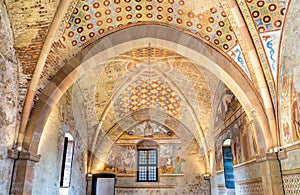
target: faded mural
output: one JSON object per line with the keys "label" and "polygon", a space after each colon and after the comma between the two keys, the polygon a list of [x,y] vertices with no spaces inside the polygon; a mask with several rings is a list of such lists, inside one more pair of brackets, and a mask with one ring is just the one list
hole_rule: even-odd
{"label": "faded mural", "polygon": [[240,103],[239,102],[232,92],[228,89],[226,88],[224,92],[221,97],[221,100],[218,105],[216,112],[215,120],[214,125],[215,129],[217,128],[225,121],[240,107]]}
{"label": "faded mural", "polygon": [[154,121],[144,121],[140,123],[125,131],[121,137],[121,139],[127,139],[125,138],[135,139],[139,139],[144,137],[163,138],[174,138],[176,137],[174,133],[166,127]]}
{"label": "faded mural", "polygon": [[300,139],[300,84],[299,80],[300,76],[300,66],[294,66],[296,67],[288,66],[282,66],[281,69],[280,83],[279,106],[279,116],[281,136],[281,141],[283,145],[290,144]]}
{"label": "faded mural", "polygon": [[[136,169],[137,165],[137,152],[136,145],[121,145],[115,144],[112,148],[109,154],[107,162],[105,164],[103,171],[113,172],[117,174],[135,174]],[[159,155],[159,159],[158,166],[160,174],[181,174],[183,173],[182,169],[182,165],[184,161],[184,159],[180,157],[179,152],[181,148],[179,144],[164,144],[160,146],[158,151]]]}
{"label": "faded mural", "polygon": [[109,154],[107,162],[104,167],[104,171],[113,172],[117,174],[133,174],[135,173],[136,161],[136,146],[134,145],[121,146],[119,145],[114,145],[111,150]]}
{"label": "faded mural", "polygon": [[[115,143],[109,153],[107,161],[104,166],[103,171],[112,172],[119,174],[135,174],[136,169],[137,165],[137,149],[136,144],[121,144]],[[135,143],[144,138],[150,138],[157,141],[162,139],[165,140],[178,139],[174,132],[170,130],[166,127],[154,121],[144,121],[137,124],[127,130],[121,135],[120,140],[127,139],[131,139]],[[164,143],[159,145],[158,152],[158,170],[160,174],[183,174],[182,167],[184,160],[181,156],[183,152],[180,143]]]}
{"label": "faded mural", "polygon": [[231,139],[231,145],[233,160],[233,164],[236,165],[248,161],[256,157],[257,151],[257,146],[256,142],[253,128],[245,113],[238,118],[229,126],[225,129],[223,133],[216,139],[215,145],[215,149],[216,169],[218,171],[224,169],[222,149],[223,143],[226,139]]}

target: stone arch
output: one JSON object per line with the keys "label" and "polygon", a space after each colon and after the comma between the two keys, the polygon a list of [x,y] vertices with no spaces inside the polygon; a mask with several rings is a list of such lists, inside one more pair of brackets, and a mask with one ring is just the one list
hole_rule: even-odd
{"label": "stone arch", "polygon": [[[39,143],[40,137],[47,119],[54,105],[58,102],[60,98],[73,83],[84,74],[87,74],[90,69],[100,63],[107,61],[111,58],[127,50],[138,47],[146,46],[150,41],[152,46],[167,48],[173,50],[192,61],[199,66],[202,66],[209,70],[218,78],[228,86],[230,90],[234,93],[241,103],[247,114],[253,120],[260,151],[261,153],[274,146],[272,135],[272,131],[277,131],[274,129],[270,130],[270,125],[267,119],[272,118],[271,113],[265,111],[264,106],[261,99],[252,85],[239,69],[235,62],[228,59],[221,53],[202,41],[186,33],[165,26],[155,25],[147,25],[145,26],[135,26],[114,33],[98,41],[91,44],[85,48],[74,57],[70,59],[68,63],[55,75],[53,79],[46,87],[42,93],[31,118],[28,124],[23,146],[25,150],[36,153]],[[202,64],[196,63],[201,60]]]}

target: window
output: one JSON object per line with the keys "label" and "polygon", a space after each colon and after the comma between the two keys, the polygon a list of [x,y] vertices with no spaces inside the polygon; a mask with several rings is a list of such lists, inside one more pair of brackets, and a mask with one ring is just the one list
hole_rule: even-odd
{"label": "window", "polygon": [[155,142],[151,140],[142,140],[137,144],[138,154],[138,158],[137,177],[137,181],[142,182],[157,182],[158,180],[158,152],[157,147],[158,149],[158,144]]}
{"label": "window", "polygon": [[235,187],[234,173],[233,166],[233,161],[231,145],[231,141],[232,140],[228,139],[223,143],[222,151],[223,150],[224,169],[225,182],[226,188],[229,188],[234,189]]}
{"label": "window", "polygon": [[148,150],[146,149],[142,149],[144,150],[138,150],[138,181],[145,181],[156,182],[158,177],[157,174],[157,151],[156,149],[152,149]]}
{"label": "window", "polygon": [[74,141],[72,135],[71,135],[68,133],[66,133],[65,136],[63,152],[63,156],[62,163],[61,172],[60,187],[67,188],[70,186],[71,171],[73,154]]}

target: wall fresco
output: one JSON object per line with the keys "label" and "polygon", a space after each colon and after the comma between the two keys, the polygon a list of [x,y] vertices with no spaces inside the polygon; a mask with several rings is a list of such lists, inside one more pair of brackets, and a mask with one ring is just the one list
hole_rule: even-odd
{"label": "wall fresco", "polygon": [[281,74],[280,79],[281,89],[280,87],[281,92],[279,95],[279,111],[280,123],[281,139],[282,144],[285,145],[290,144],[300,139],[300,85],[297,81],[300,77],[300,67],[289,67],[281,66]]}
{"label": "wall fresco", "polygon": [[297,78],[300,78],[300,67],[297,67],[299,68],[293,71],[295,71],[294,74],[292,86],[292,122],[294,131],[294,135],[295,139],[300,139],[300,86],[299,79],[297,83]]}
{"label": "wall fresco", "polygon": [[124,139],[128,138],[133,139],[139,139],[145,137],[150,136],[154,138],[176,138],[176,136],[172,131],[168,129],[164,126],[156,122],[152,121],[145,121],[136,125],[124,132],[120,139]]}
{"label": "wall fresco", "polygon": [[238,100],[234,95],[229,89],[226,89],[221,97],[221,100],[217,108],[215,120],[215,129],[217,128],[226,120],[239,108],[240,104]]}
{"label": "wall fresco", "polygon": [[257,146],[252,125],[245,114],[243,114],[224,131],[225,132],[218,137],[217,138],[215,144],[216,171],[223,170],[224,167],[222,150],[223,142],[227,139],[231,139],[231,145],[233,160],[233,164],[236,165],[245,162],[254,158],[257,152]]}
{"label": "wall fresco", "polygon": [[162,174],[179,174],[183,173],[182,170],[182,164],[184,161],[185,160],[179,157],[180,145],[168,144],[167,145],[163,145],[160,147],[159,160],[159,173]]}
{"label": "wall fresco", "polygon": [[110,172],[114,172],[117,174],[133,174],[135,173],[136,161],[137,158],[136,153],[136,146],[134,145],[122,146],[118,145],[114,145],[111,150],[109,154],[107,162],[105,165],[103,170],[106,171]]}
{"label": "wall fresco", "polygon": [[[103,171],[109,172],[113,172],[117,174],[135,174],[137,163],[136,158],[137,160],[137,152],[136,145],[125,145],[127,146],[115,144],[112,148],[108,156],[108,159],[104,166]],[[160,174],[183,174],[182,166],[185,160],[179,156],[181,147],[177,144],[164,144],[159,146],[159,157],[158,170]]]}

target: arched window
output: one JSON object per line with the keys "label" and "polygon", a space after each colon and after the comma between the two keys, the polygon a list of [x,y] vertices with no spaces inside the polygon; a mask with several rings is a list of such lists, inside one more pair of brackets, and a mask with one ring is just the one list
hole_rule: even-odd
{"label": "arched window", "polygon": [[61,170],[60,187],[63,188],[68,188],[70,184],[71,174],[72,160],[73,156],[74,140],[71,134],[67,133],[65,135],[64,143],[63,154]]}
{"label": "arched window", "polygon": [[226,188],[233,189],[235,188],[234,172],[233,169],[233,161],[231,145],[231,141],[230,139],[226,139],[224,142],[222,147],[223,153],[224,168],[225,184]]}
{"label": "arched window", "polygon": [[137,145],[138,154],[137,173],[137,181],[140,182],[157,182],[158,180],[158,145],[155,141],[149,140],[141,140]]}

